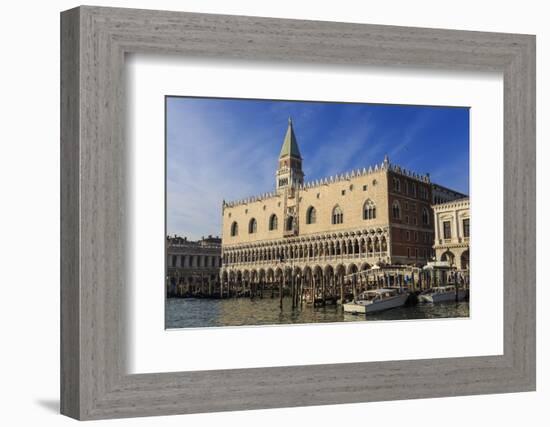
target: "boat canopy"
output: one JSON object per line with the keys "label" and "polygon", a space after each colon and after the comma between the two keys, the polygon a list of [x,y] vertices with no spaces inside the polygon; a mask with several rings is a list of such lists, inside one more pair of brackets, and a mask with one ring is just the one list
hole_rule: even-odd
{"label": "boat canopy", "polygon": [[397,289],[393,288],[382,288],[378,289],[374,289],[365,291],[365,293],[374,293],[379,294],[391,292],[397,292]]}
{"label": "boat canopy", "polygon": [[429,263],[422,268],[425,270],[433,270],[437,268],[443,269],[447,269],[451,268],[451,267],[448,261],[434,261],[430,262],[427,262]]}
{"label": "boat canopy", "polygon": [[412,266],[391,265],[382,267],[375,265],[366,270],[362,270],[352,273],[346,274],[344,278],[349,278],[359,276],[363,276],[373,274],[406,275],[415,273],[419,273],[422,269],[418,267]]}

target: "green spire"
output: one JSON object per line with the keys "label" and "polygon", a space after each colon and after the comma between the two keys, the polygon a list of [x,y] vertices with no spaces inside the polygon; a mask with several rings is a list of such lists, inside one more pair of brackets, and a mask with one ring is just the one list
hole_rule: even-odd
{"label": "green spire", "polygon": [[287,156],[296,157],[301,159],[301,155],[298,146],[296,138],[294,132],[291,119],[289,116],[288,123],[288,127],[281,150],[280,154],[280,158]]}

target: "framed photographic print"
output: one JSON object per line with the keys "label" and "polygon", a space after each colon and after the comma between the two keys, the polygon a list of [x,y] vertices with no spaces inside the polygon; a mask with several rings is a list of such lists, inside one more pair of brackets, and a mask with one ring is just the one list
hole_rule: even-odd
{"label": "framed photographic print", "polygon": [[[166,328],[174,328],[405,319],[469,317],[469,259],[470,221],[468,193],[469,163],[469,108],[232,99],[166,97],[167,216],[167,253]],[[414,172],[390,161],[389,152],[417,170],[435,170],[441,180],[459,185],[461,192],[435,183],[436,176]],[[304,139],[289,114],[297,118],[307,130]],[[255,196],[230,201],[247,193]]]}
{"label": "framed photographic print", "polygon": [[62,219],[61,391],[62,413],[78,419],[92,419],[220,411],[535,390],[535,36],[93,7],[82,7],[61,13],[62,56]]}

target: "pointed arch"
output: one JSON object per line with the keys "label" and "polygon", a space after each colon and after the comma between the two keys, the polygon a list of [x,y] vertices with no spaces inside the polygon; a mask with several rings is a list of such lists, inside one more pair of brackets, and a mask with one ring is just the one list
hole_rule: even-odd
{"label": "pointed arch", "polygon": [[376,206],[374,202],[370,199],[367,199],[364,204],[363,207],[363,218],[364,220],[368,220],[375,219],[376,217]]}
{"label": "pointed arch", "polygon": [[332,224],[342,224],[343,222],[343,212],[339,205],[337,205],[333,208],[332,213]]}
{"label": "pointed arch", "polygon": [[395,177],[393,179],[393,190],[397,192],[400,192],[401,190],[401,182],[399,178]]}
{"label": "pointed arch", "polygon": [[234,221],[231,226],[231,228],[230,233],[232,237],[237,236],[238,234],[238,225],[236,221]]}
{"label": "pointed arch", "polygon": [[378,253],[381,252],[380,243],[379,237],[375,237],[374,240],[374,252]]}
{"label": "pointed arch", "polygon": [[270,231],[277,230],[278,226],[278,218],[276,214],[272,214],[270,217],[269,222],[269,229]]}
{"label": "pointed arch", "polygon": [[395,200],[392,205],[392,213],[393,219],[401,219],[401,209],[400,204],[398,200]]}
{"label": "pointed arch", "polygon": [[344,265],[343,264],[339,264],[335,267],[337,268],[334,270],[336,275],[340,276],[344,276],[346,273],[346,269]]}
{"label": "pointed arch", "polygon": [[316,210],[314,206],[310,206],[307,210],[306,213],[306,224],[312,224],[316,223]]}
{"label": "pointed arch", "polygon": [[370,264],[369,264],[365,262],[361,264],[361,271],[364,271],[370,269]]}
{"label": "pointed arch", "polygon": [[382,236],[381,239],[381,250],[382,252],[386,252],[387,250],[387,241],[385,236]]}
{"label": "pointed arch", "polygon": [[286,229],[287,231],[291,231],[294,230],[294,215],[293,217],[292,215],[288,217],[286,221]]}
{"label": "pointed arch", "polygon": [[249,225],[248,230],[249,234],[252,234],[257,232],[257,222],[255,218],[251,218],[249,222]]}

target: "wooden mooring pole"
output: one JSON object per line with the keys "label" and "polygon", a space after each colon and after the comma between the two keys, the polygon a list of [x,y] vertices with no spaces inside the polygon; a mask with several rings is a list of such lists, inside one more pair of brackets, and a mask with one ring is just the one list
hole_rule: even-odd
{"label": "wooden mooring pole", "polygon": [[282,312],[283,308],[283,284],[284,278],[282,278],[279,283],[279,303],[280,309]]}
{"label": "wooden mooring pole", "polygon": [[304,291],[304,280],[302,279],[300,283],[300,309],[303,309]]}
{"label": "wooden mooring pole", "polygon": [[322,283],[321,290],[322,294],[321,295],[321,300],[323,303],[323,307],[326,303],[326,299],[325,301],[326,295],[326,285],[327,279],[324,275],[322,279],[321,278]]}
{"label": "wooden mooring pole", "polygon": [[294,276],[291,272],[290,284],[291,288],[291,294],[292,308],[294,311],[296,303],[295,293],[295,281]]}

